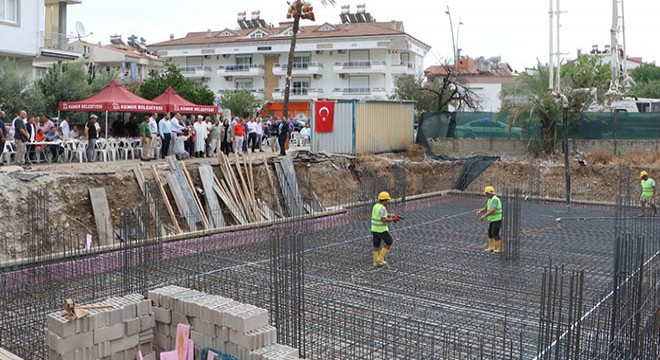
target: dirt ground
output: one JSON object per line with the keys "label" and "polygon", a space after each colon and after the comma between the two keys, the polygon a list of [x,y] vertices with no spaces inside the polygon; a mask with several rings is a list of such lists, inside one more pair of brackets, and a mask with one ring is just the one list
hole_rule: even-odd
{"label": "dirt ground", "polygon": [[[28,205],[34,203],[35,191],[47,191],[46,204],[51,226],[76,232],[94,232],[95,226],[89,196],[89,188],[105,187],[114,227],[120,225],[122,208],[138,207],[144,200],[133,171],[136,166],[141,168],[147,181],[152,179],[151,166],[155,165],[163,179],[170,173],[164,160],[148,162],[131,160],[104,163],[75,163],[35,165],[28,169],[12,166],[0,166],[0,183],[4,184],[0,196],[0,217],[4,220],[0,225],[0,232],[5,238],[29,231],[31,222],[40,216],[41,208]],[[349,156],[296,156],[295,152],[290,154],[294,159],[300,191],[304,199],[317,198],[323,206],[327,207],[370,198],[380,190],[387,189],[396,196],[418,194],[451,189],[463,168],[463,161],[448,162],[429,159],[419,145],[413,145],[406,152],[379,155]],[[640,170],[648,170],[652,178],[660,169],[660,153],[641,153],[620,157],[603,152],[571,156],[572,195],[574,199],[614,201],[618,187],[619,165],[633,165],[631,179],[636,181]],[[486,184],[511,187],[517,186],[528,191],[536,183],[541,196],[562,197],[565,193],[565,172],[562,158],[532,159],[528,157],[518,158],[503,157],[501,161],[495,162],[475,180],[468,190],[479,191]],[[273,191],[263,163],[264,158],[272,162],[273,157],[270,151],[253,156],[256,195],[276,211],[281,198]],[[217,158],[187,159],[186,164],[197,186],[201,188],[197,168],[201,164],[211,164],[218,178],[222,177]],[[271,164],[270,171],[276,188],[280,187]],[[161,213],[163,222],[170,221],[163,206]]]}

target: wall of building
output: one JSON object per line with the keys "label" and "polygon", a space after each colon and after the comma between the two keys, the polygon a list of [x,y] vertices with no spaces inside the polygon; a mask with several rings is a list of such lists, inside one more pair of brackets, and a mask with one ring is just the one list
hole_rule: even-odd
{"label": "wall of building", "polygon": [[502,89],[502,85],[498,83],[472,83],[468,85],[470,90],[472,90],[477,96],[477,100],[479,104],[479,108],[478,111],[498,112],[501,107],[502,103],[499,96]]}
{"label": "wall of building", "polygon": [[16,57],[28,56],[33,57],[37,55],[40,49],[41,43],[40,39],[43,39],[44,23],[44,0],[18,0],[19,7],[18,12],[19,19],[17,24],[0,22],[0,54]]}

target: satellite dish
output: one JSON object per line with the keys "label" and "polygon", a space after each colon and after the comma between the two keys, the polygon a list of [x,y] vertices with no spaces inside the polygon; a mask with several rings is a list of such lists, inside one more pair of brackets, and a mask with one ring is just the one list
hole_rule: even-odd
{"label": "satellite dish", "polygon": [[77,34],[79,38],[86,35],[86,30],[84,26],[80,21],[76,21],[75,25],[77,33]]}

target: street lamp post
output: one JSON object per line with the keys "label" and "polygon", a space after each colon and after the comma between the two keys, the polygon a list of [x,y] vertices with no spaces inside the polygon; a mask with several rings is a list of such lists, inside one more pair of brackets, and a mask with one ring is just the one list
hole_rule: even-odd
{"label": "street lamp post", "polygon": [[459,45],[459,33],[461,25],[463,25],[462,21],[461,20],[459,16],[459,21],[457,26],[456,37],[456,49],[457,59],[461,60],[460,59],[460,57],[461,49]]}
{"label": "street lamp post", "polygon": [[453,24],[449,7],[447,4],[447,9],[445,12],[448,16],[450,24],[450,29],[452,37],[454,63],[455,68],[457,65],[457,52],[456,43],[454,35]]}

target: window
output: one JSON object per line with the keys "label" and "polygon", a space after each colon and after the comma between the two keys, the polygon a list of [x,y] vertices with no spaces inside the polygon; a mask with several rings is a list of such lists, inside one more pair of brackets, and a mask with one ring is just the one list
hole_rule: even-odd
{"label": "window", "polygon": [[18,0],[0,0],[0,21],[16,23],[18,22]]}
{"label": "window", "polygon": [[250,66],[252,63],[252,57],[248,55],[244,55],[240,56],[240,55],[236,57],[236,60],[237,70],[241,70],[246,71],[244,70],[249,70]]}
{"label": "window", "polygon": [[293,65],[293,69],[307,69],[311,59],[311,55],[309,54],[295,54],[294,57]]}
{"label": "window", "polygon": [[293,78],[292,81],[292,86],[291,91],[293,95],[307,95],[310,85],[310,79],[308,78]]}
{"label": "window", "polygon": [[368,76],[351,76],[349,79],[349,92],[356,93],[368,93],[370,90],[370,84]]}
{"label": "window", "polygon": [[250,38],[262,38],[267,36],[267,34],[261,31],[257,31],[251,34],[250,33]]}
{"label": "window", "polygon": [[253,84],[252,79],[236,79],[235,84],[236,90],[244,90],[251,91],[252,89]]}

